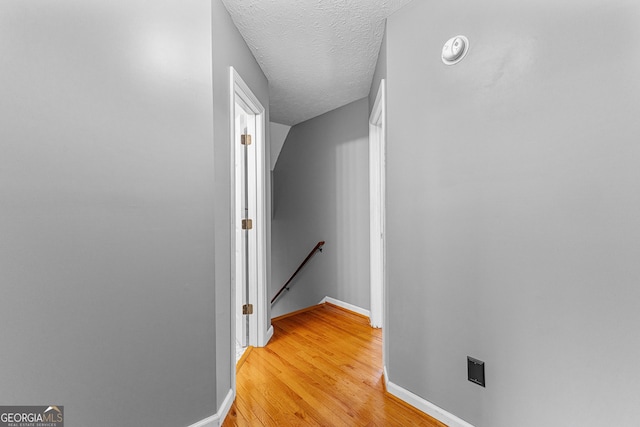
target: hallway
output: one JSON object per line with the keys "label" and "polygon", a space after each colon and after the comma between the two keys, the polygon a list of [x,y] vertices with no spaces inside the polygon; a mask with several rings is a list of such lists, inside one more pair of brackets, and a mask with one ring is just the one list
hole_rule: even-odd
{"label": "hallway", "polygon": [[442,424],[386,395],[383,387],[382,366],[381,329],[371,329],[366,318],[326,303],[295,315],[274,320],[275,335],[267,347],[253,349],[237,374],[237,397],[223,426],[279,426],[302,425],[342,426],[417,426],[442,427]]}

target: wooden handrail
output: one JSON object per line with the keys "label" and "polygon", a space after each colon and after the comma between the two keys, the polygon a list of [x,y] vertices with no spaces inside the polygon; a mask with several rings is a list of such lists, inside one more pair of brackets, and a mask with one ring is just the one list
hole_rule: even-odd
{"label": "wooden handrail", "polygon": [[299,272],[315,254],[318,251],[322,252],[322,247],[325,243],[325,241],[320,241],[308,255],[301,264],[298,268],[277,293],[272,299],[271,302],[272,305],[285,289],[289,290],[287,287]]}

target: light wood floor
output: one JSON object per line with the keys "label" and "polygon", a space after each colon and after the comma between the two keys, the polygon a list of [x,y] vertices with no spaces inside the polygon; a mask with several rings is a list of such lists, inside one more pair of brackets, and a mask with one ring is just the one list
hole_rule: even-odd
{"label": "light wood floor", "polygon": [[382,379],[381,330],[369,327],[368,319],[329,304],[325,304],[308,311],[273,321],[275,334],[267,347],[253,349],[244,360],[237,373],[237,397],[222,427],[241,426],[414,426],[443,427],[441,423],[385,393]]}

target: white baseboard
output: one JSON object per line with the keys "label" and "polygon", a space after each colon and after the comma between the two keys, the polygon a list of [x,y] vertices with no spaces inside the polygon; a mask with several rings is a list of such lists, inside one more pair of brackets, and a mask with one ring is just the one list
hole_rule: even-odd
{"label": "white baseboard", "polygon": [[271,324],[267,331],[264,343],[263,342],[262,347],[265,347],[269,342],[272,337],[273,337],[274,333],[274,329],[272,325]]}
{"label": "white baseboard", "polygon": [[218,415],[219,425],[222,425],[227,415],[230,410],[235,398],[235,394],[233,390],[234,389],[230,389],[227,394],[216,415]]}
{"label": "white baseboard", "polygon": [[383,368],[384,372],[384,379],[387,392],[391,394],[412,406],[427,414],[450,427],[474,427],[473,425],[452,414],[447,411],[411,392],[393,383],[389,379],[386,366]]}
{"label": "white baseboard", "polygon": [[388,389],[389,379],[387,371],[386,364],[383,368],[383,377],[385,388],[386,391]]}
{"label": "white baseboard", "polygon": [[234,399],[234,393],[232,389],[230,389],[226,396],[217,413],[212,416],[202,420],[188,427],[218,427],[222,425],[233,403]]}
{"label": "white baseboard", "polygon": [[342,301],[326,296],[318,303],[320,304],[329,303],[343,308],[370,318],[370,311],[362,308]]}
{"label": "white baseboard", "polygon": [[219,427],[220,423],[217,415],[218,414],[214,415],[189,426],[190,427]]}

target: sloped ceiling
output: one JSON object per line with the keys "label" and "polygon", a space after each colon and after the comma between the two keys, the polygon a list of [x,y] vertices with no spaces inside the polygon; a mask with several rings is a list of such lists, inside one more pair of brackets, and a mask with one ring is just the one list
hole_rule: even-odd
{"label": "sloped ceiling", "polygon": [[270,109],[271,121],[288,125],[294,125],[361,98],[368,94],[384,29],[384,19],[412,0],[222,0],[267,78],[270,86]]}

